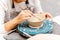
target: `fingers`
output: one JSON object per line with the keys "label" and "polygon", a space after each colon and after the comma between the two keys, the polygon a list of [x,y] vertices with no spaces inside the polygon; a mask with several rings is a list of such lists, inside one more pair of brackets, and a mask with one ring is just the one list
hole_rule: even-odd
{"label": "fingers", "polygon": [[52,15],[50,13],[46,13],[46,17],[52,18]]}
{"label": "fingers", "polygon": [[35,16],[34,13],[32,13],[32,12],[28,10],[28,14],[29,13],[32,15],[30,16]]}
{"label": "fingers", "polygon": [[52,17],[51,13],[45,12],[46,13],[42,13],[45,15],[46,19],[51,19]]}
{"label": "fingers", "polygon": [[31,19],[30,18],[30,17],[24,17],[23,20]]}
{"label": "fingers", "polygon": [[25,10],[25,13],[29,14],[31,17],[33,13],[31,11],[27,10]]}
{"label": "fingers", "polygon": [[23,12],[22,10],[19,16],[23,19],[28,19],[32,16],[30,11],[28,10],[24,10]]}
{"label": "fingers", "polygon": [[44,15],[46,19],[52,19],[52,17],[51,13],[46,12],[41,12],[43,13],[39,13]]}

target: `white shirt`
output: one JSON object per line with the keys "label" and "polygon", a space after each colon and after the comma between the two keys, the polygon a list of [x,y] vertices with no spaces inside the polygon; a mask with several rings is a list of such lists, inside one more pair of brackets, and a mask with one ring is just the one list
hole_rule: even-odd
{"label": "white shirt", "polygon": [[[6,31],[5,32],[4,25],[3,24],[4,24],[4,20],[5,18],[8,17],[8,19],[10,19],[10,14],[8,12],[12,10],[12,0],[0,0],[0,34],[3,34],[4,33],[5,35]],[[32,5],[34,7],[35,12],[42,12],[42,8],[41,8],[40,1],[39,0],[29,0],[29,4]],[[22,4],[24,4],[24,2],[20,3],[17,5],[15,4],[15,9],[16,11],[19,11],[21,8],[19,9],[19,5],[20,7],[24,8],[24,5],[23,5],[23,7],[22,7]],[[8,15],[5,17],[5,15]],[[19,10],[16,9],[19,9]],[[21,5],[21,6],[20,5]]]}

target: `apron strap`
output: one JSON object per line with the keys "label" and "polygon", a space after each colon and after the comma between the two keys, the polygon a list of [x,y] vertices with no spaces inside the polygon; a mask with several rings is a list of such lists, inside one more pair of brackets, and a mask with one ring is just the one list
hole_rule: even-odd
{"label": "apron strap", "polygon": [[25,4],[29,4],[28,0],[26,0]]}
{"label": "apron strap", "polygon": [[[12,0],[12,8],[15,8],[14,1]],[[29,4],[28,0],[26,0],[25,4]]]}
{"label": "apron strap", "polygon": [[15,8],[14,1],[12,0],[12,8]]}

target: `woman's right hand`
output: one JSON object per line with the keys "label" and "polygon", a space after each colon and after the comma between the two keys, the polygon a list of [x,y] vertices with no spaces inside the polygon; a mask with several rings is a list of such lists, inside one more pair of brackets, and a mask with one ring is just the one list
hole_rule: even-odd
{"label": "woman's right hand", "polygon": [[27,10],[23,10],[25,11],[21,11],[19,14],[18,16],[17,14],[17,21],[20,22],[25,21],[23,20],[29,19],[32,15],[31,16],[31,11]]}
{"label": "woman's right hand", "polygon": [[[8,32],[14,28],[16,27],[16,25],[24,21],[25,20],[30,18],[31,16],[31,12],[28,10],[24,10],[23,12],[22,10],[19,14],[19,16],[18,14],[15,18],[4,24],[5,30]],[[14,15],[13,14],[13,16],[14,16]]]}

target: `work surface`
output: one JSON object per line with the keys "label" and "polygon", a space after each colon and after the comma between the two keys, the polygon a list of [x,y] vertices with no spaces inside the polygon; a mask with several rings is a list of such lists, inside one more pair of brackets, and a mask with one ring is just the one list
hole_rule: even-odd
{"label": "work surface", "polygon": [[[26,39],[18,34],[20,33],[14,32],[9,35],[4,37],[8,40],[24,40]],[[60,35],[60,25],[59,25],[55,23],[53,23],[54,27],[53,26],[53,30],[51,34],[56,34]]]}

